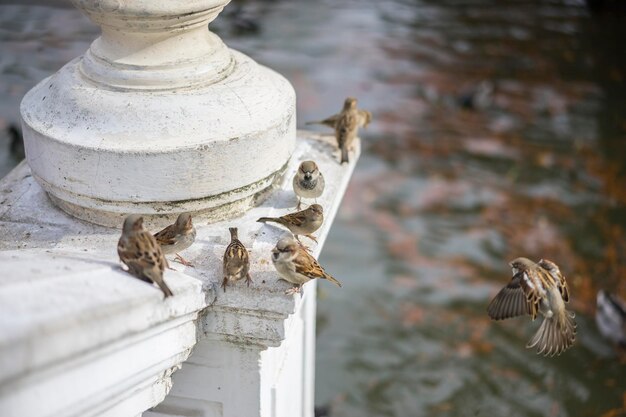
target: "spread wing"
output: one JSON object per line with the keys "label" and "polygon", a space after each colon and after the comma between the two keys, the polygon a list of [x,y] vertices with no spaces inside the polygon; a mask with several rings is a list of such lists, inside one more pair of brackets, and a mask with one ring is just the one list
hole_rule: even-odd
{"label": "spread wing", "polygon": [[503,288],[499,292],[490,303],[487,309],[488,314],[491,319],[497,320],[501,320],[528,314],[531,313],[529,302],[521,286],[521,273],[517,273],[512,279],[508,285]]}
{"label": "spread wing", "polygon": [[553,279],[558,288],[561,295],[565,303],[569,301],[569,292],[566,280],[565,279],[558,266],[552,262],[548,260],[541,259],[538,263],[538,265],[548,272]]}
{"label": "spread wing", "polygon": [[520,279],[520,285],[526,297],[529,307],[529,313],[534,321],[537,315],[542,296],[542,293],[544,285],[540,277],[532,270],[528,271],[521,271],[515,276],[519,275]]}
{"label": "spread wing", "polygon": [[317,121],[307,122],[306,125],[316,124],[320,124],[328,126],[334,128],[336,127],[336,124],[340,116],[340,114],[335,114],[323,120]]}
{"label": "spread wing", "polygon": [[176,228],[174,224],[168,226],[159,232],[154,235],[154,237],[159,244],[160,245],[167,246],[174,245],[176,242],[175,238],[177,237]]}
{"label": "spread wing", "polygon": [[367,127],[371,121],[372,119],[372,113],[366,110],[358,110],[358,112],[359,126],[363,127]]}

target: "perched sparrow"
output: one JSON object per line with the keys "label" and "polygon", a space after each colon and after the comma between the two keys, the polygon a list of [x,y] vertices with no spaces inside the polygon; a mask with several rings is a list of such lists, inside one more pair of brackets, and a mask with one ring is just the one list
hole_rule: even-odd
{"label": "perched sparrow", "polygon": [[297,209],[300,210],[302,198],[313,198],[315,199],[321,196],[324,190],[325,184],[324,178],[317,165],[314,161],[303,161],[300,165],[298,170],[294,176],[293,181],[293,188],[295,193],[298,197],[298,202]]}
{"label": "perched sparrow", "polygon": [[138,278],[146,282],[152,283],[156,283],[160,288],[166,297],[174,295],[163,280],[163,273],[167,263],[161,248],[152,235],[143,228],[143,218],[139,215],[129,215],[124,222],[122,235],[119,240],[117,248],[120,259],[128,268],[128,272]]}
{"label": "perched sparrow", "polygon": [[188,213],[181,213],[178,217],[175,223],[168,226],[153,236],[159,244],[165,254],[176,253],[176,260],[186,266],[194,266],[177,253],[190,247],[194,242],[196,235],[196,230],[192,223],[192,216]]}
{"label": "perched sparrow", "polygon": [[263,223],[272,222],[280,224],[288,228],[294,235],[299,242],[299,235],[303,235],[317,242],[317,239],[311,235],[311,234],[319,229],[323,222],[323,209],[321,205],[317,204],[314,204],[304,210],[289,214],[277,218],[263,217],[256,220]]}
{"label": "perched sparrow", "polygon": [[296,286],[286,291],[285,294],[291,294],[299,292],[302,285],[312,279],[321,278],[329,280],[340,287],[342,286],[337,280],[327,273],[324,270],[314,258],[294,239],[290,235],[279,240],[272,252],[272,261],[277,271],[282,279],[296,285]]}
{"label": "perched sparrow", "polygon": [[[322,120],[316,121],[307,122],[306,125],[321,124],[329,127],[335,129],[338,121],[342,113],[339,113]],[[372,114],[368,111],[364,110],[358,110],[359,114],[359,127],[367,127],[370,122],[372,118]],[[344,104],[344,111],[348,103],[349,100],[353,100],[356,106],[356,99],[351,98],[347,98]]]}
{"label": "perched sparrow", "polygon": [[488,306],[488,315],[495,320],[500,320],[528,314],[534,321],[539,311],[544,316],[544,320],[537,332],[529,342],[527,348],[537,347],[537,353],[547,356],[559,355],[573,344],[576,334],[576,324],[574,320],[574,313],[566,310],[565,303],[569,301],[569,296],[567,284],[557,265],[550,261],[541,259],[537,264],[526,258],[521,257],[514,260],[510,263],[513,273],[513,277],[509,284],[500,291]]}
{"label": "perched sparrow", "polygon": [[238,281],[245,278],[248,286],[251,284],[251,278],[249,274],[249,254],[245,247],[238,239],[238,228],[229,228],[231,236],[231,242],[227,247],[223,259],[223,279],[222,286],[225,292],[228,281]]}
{"label": "perched sparrow", "polygon": [[606,291],[600,290],[597,295],[597,309],[595,319],[601,334],[606,338],[626,349],[626,303]]}
{"label": "perched sparrow", "polygon": [[368,125],[371,120],[371,113],[357,109],[357,99],[349,97],[345,100],[343,109],[335,125],[335,134],[341,153],[341,163],[349,162],[348,153],[356,136],[357,136],[359,127]]}

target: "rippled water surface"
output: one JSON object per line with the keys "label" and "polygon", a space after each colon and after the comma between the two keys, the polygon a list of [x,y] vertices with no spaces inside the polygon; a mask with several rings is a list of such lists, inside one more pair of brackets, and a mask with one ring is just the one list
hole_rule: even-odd
{"label": "rippled water surface", "polygon": [[[249,2],[230,5],[212,26],[231,45],[287,76],[298,92],[298,124],[335,113],[346,96],[355,95],[376,120],[363,134],[364,152],[320,261],[345,284],[341,290],[321,282],[318,309],[317,374],[316,395],[320,413],[334,416],[626,416],[626,360],[597,331],[593,318],[597,288],[606,288],[626,298],[626,51],[626,13],[615,9],[592,15],[582,3],[571,1],[484,1],[474,0],[336,1]],[[74,9],[0,4],[0,126],[17,120],[19,99],[33,84],[85,50],[98,31]],[[506,262],[521,255],[535,259],[546,258],[556,261],[569,279],[579,330],[577,345],[558,358],[541,358],[523,347],[539,325],[523,318],[493,324],[484,313],[488,301],[511,276]],[[16,163],[0,139],[0,175]],[[258,32],[249,32],[249,19],[259,25]],[[482,89],[493,94],[471,94]]]}

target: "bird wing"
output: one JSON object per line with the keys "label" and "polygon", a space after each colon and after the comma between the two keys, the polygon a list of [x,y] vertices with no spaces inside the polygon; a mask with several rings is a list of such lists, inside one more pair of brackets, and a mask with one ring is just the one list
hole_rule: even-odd
{"label": "bird wing", "polygon": [[359,126],[362,127],[367,127],[371,121],[372,119],[372,113],[366,110],[357,110]]}
{"label": "bird wing", "polygon": [[161,248],[151,234],[147,232],[140,232],[124,240],[122,238],[118,244],[118,253],[121,259],[129,268],[132,273],[139,278],[144,280],[149,279],[153,281],[160,280],[166,265],[166,261]]}
{"label": "bird wing", "polygon": [[323,120],[306,122],[306,125],[319,124],[325,125],[334,128],[340,116],[340,114],[335,114]]}
{"label": "bird wing", "polygon": [[516,274],[512,279],[508,285],[501,289],[488,306],[487,311],[490,318],[496,320],[501,320],[528,314],[531,314],[530,305],[524,292],[520,284],[521,278],[520,274]]}
{"label": "bird wing", "polygon": [[154,237],[159,244],[160,245],[164,245],[167,246],[176,244],[176,239],[177,234],[175,224],[173,224],[168,226],[159,232],[154,235]]}
{"label": "bird wing", "polygon": [[316,259],[312,256],[303,248],[299,248],[298,255],[294,260],[295,268],[295,272],[311,279],[319,278],[328,280],[340,287],[343,286],[336,279],[327,273],[325,271],[319,264]]}
{"label": "bird wing", "polygon": [[306,217],[303,212],[295,212],[297,213],[292,213],[282,216],[280,219],[282,224],[289,224],[295,226],[300,227],[305,223],[306,219]]}
{"label": "bird wing", "polygon": [[569,302],[569,292],[566,280],[565,279],[558,266],[552,262],[548,260],[541,259],[538,263],[539,266],[548,272],[553,279],[561,295],[564,302]]}
{"label": "bird wing", "polygon": [[534,321],[536,317],[537,315],[542,297],[542,292],[545,286],[542,278],[536,275],[534,271],[521,271],[515,276],[519,275],[520,285],[526,297],[529,307],[529,313]]}

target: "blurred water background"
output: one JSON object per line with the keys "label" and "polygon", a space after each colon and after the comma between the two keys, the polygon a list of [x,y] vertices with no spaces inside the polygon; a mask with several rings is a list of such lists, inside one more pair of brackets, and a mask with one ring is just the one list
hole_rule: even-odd
{"label": "blurred water background", "polygon": [[[319,414],[335,417],[392,416],[626,416],[626,358],[599,335],[593,319],[596,291],[603,287],[626,298],[626,15],[619,2],[593,14],[583,2],[568,0],[357,0],[293,1],[234,1],[211,26],[228,44],[288,77],[298,93],[298,125],[336,113],[347,95],[357,96],[361,107],[374,112],[374,123],[362,132],[364,151],[320,261],[345,284],[343,289],[319,285],[316,400]],[[0,1],[0,176],[6,174],[20,158],[10,153],[6,128],[19,120],[19,101],[28,88],[84,52],[99,30],[64,1]],[[539,324],[522,319],[491,323],[484,312],[491,297],[511,278],[507,262],[520,255],[534,259],[545,258],[558,262],[569,281],[579,329],[577,345],[558,358],[545,358],[523,348]]]}

